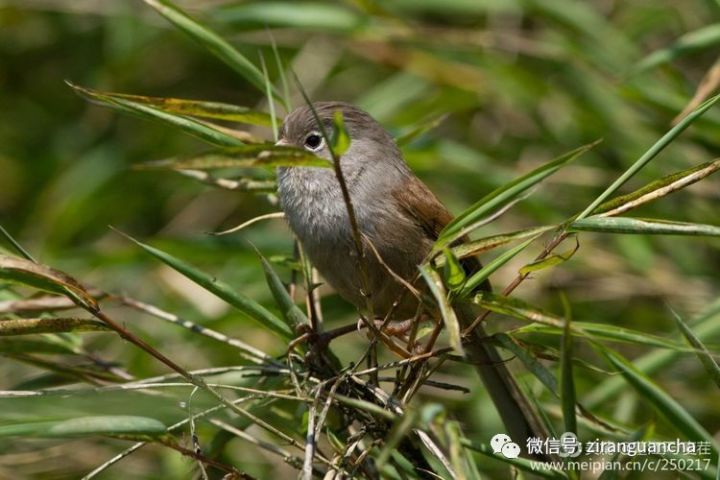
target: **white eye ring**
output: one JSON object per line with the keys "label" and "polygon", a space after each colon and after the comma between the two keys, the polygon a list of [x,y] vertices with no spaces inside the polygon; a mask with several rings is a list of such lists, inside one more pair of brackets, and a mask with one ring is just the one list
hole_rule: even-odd
{"label": "white eye ring", "polygon": [[305,138],[304,142],[304,146],[308,151],[316,152],[322,149],[325,145],[325,141],[323,137],[320,133],[316,131],[311,131]]}

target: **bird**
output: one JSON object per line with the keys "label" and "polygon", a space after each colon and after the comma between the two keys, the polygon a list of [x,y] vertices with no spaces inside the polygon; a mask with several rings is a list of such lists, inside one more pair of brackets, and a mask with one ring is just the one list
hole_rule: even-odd
{"label": "bird", "polygon": [[[419,267],[426,259],[443,229],[454,217],[429,188],[410,169],[393,137],[368,113],[349,103],[334,101],[323,101],[298,107],[287,115],[278,136],[277,145],[304,149],[331,162],[337,159],[354,216],[354,226],[337,172],[331,168],[296,166],[278,167],[278,198],[288,223],[314,267],[338,294],[366,314],[381,319],[389,314],[395,323],[416,317],[419,306],[418,296],[408,293],[408,286],[422,288],[417,281]],[[463,348],[470,363],[474,365],[510,436],[521,443],[532,437],[548,438],[546,428],[487,336],[480,323],[463,338]],[[338,158],[331,150],[329,134],[333,129],[338,115],[342,117],[344,128],[350,139],[349,148]],[[467,302],[454,305],[461,327],[471,327],[477,315],[476,309]],[[478,259],[471,257],[462,260],[462,266],[469,275],[482,268]],[[362,247],[359,251],[356,232],[360,234]],[[490,289],[487,282],[479,288]]]}

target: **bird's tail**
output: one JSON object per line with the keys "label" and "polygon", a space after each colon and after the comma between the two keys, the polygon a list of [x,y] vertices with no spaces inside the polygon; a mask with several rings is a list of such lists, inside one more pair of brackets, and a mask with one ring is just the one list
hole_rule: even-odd
{"label": "bird's tail", "polygon": [[[546,439],[549,435],[546,427],[535,409],[518,385],[481,325],[477,325],[465,338],[463,344],[466,354],[475,367],[495,406],[511,438],[517,443],[523,446],[529,437]],[[460,322],[465,329],[475,321],[476,315],[472,306],[463,304],[455,307]]]}

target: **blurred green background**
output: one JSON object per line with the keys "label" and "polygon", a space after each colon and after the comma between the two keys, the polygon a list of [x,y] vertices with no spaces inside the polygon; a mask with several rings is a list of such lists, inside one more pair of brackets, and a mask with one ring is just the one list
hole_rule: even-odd
{"label": "blurred green background", "polygon": [[[447,114],[441,124],[403,148],[409,164],[455,213],[494,188],[568,150],[602,137],[604,143],[552,178],[510,212],[483,229],[481,235],[561,221],[586,206],[671,126],[672,119],[688,104],[700,82],[719,57],[720,5],[714,1],[430,0],[351,0],[335,2],[278,2],[186,1],[179,4],[227,39],[252,61],[272,58],[271,37],[314,100],[340,99],[361,105],[397,136],[426,121]],[[284,346],[219,300],[153,260],[107,227],[113,226],[205,269],[272,309],[271,300],[253,244],[267,257],[292,255],[292,235],[281,221],[262,222],[236,235],[214,237],[207,234],[278,209],[271,198],[218,190],[173,173],[132,170],[133,164],[204,150],[202,143],[171,128],[91,105],[75,95],[63,80],[101,90],[157,96],[215,100],[266,110],[264,95],[171,26],[141,1],[0,0],[0,223],[43,263],[58,267],[103,290],[125,293],[279,355]],[[720,259],[717,239],[583,234],[576,257],[558,268],[538,273],[517,292],[520,297],[552,310],[562,311],[558,290],[567,293],[575,319],[624,326],[667,337],[679,337],[668,305],[689,319],[718,296]],[[62,442],[0,439],[0,478],[77,478],[127,445],[115,440]],[[187,369],[238,363],[237,352],[129,310],[118,310],[115,316]],[[713,159],[720,150],[720,110],[710,112],[627,185],[625,192],[667,174]],[[692,354],[653,377],[712,433],[720,427],[718,394]],[[718,178],[712,178],[642,208],[633,215],[720,225]],[[448,368],[439,378],[472,387],[470,396],[429,389],[424,398],[446,402],[481,442],[501,427],[471,372]],[[175,453],[156,448],[144,450],[105,475],[122,471],[127,478],[181,478],[190,466]],[[86,348],[142,377],[165,372],[155,362],[107,334],[86,335]],[[11,389],[28,382],[58,383],[57,378],[26,362],[6,358],[0,364],[0,389]],[[272,458],[252,456],[238,440],[229,457],[261,478],[279,478]],[[601,408],[608,417],[639,424],[655,417],[634,397]],[[324,314],[330,327],[356,321],[351,308],[327,291]],[[345,361],[359,356],[365,337],[340,339]],[[583,369],[577,379],[579,392],[586,391],[604,375]],[[517,269],[505,268],[492,279],[499,287],[510,281]],[[623,350],[631,358],[644,350],[632,345]],[[252,128],[253,133],[271,139],[271,131]],[[269,61],[270,77],[277,79],[277,65]],[[580,350],[596,363],[592,352]]]}

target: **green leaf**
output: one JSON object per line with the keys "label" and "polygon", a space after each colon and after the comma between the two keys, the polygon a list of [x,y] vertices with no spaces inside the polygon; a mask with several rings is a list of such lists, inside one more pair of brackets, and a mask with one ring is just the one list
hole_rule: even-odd
{"label": "green leaf", "polygon": [[447,117],[447,113],[422,122],[414,127],[409,131],[398,137],[396,140],[397,145],[401,147],[411,143],[417,138],[434,129],[442,123]]}
{"label": "green leaf", "polygon": [[720,236],[720,227],[711,225],[680,222],[675,222],[653,219],[644,219],[624,217],[605,217],[594,216],[574,221],[568,228],[572,231],[589,231],[605,233],[642,234],[679,235],[706,236]]}
{"label": "green leaf", "polygon": [[493,191],[460,214],[443,229],[436,244],[436,248],[441,248],[454,240],[453,236],[460,233],[462,229],[474,223],[498,209],[571,162],[598,144],[600,142],[594,142],[571,151]]}
{"label": "green leaf", "polygon": [[508,335],[503,333],[492,335],[499,345],[513,353],[536,378],[547,387],[552,394],[559,398],[558,385],[556,378],[548,369],[529,352],[518,344],[513,338]]}
{"label": "green leaf", "polygon": [[715,446],[713,437],[676,401],[634,366],[619,354],[596,344],[606,358],[622,375],[625,379],[637,392],[641,397],[653,405],[661,415],[665,417],[672,426],[694,441],[706,441]]}
{"label": "green leaf", "polygon": [[212,144],[229,147],[243,145],[244,143],[237,135],[233,134],[231,130],[185,116],[167,112],[158,108],[115,95],[105,93],[82,87],[66,82],[74,91],[87,100],[128,113],[134,114],[142,118],[164,122],[178,128],[182,131]]}
{"label": "green leaf", "polygon": [[[178,115],[212,119],[245,124],[263,126],[271,126],[271,121],[270,115],[264,112],[253,110],[247,107],[240,106],[219,102],[163,97],[156,97],[110,92],[102,92],[102,96],[114,99],[126,100],[134,104],[149,106],[161,111]],[[100,93],[88,89],[76,86],[71,84],[72,87],[83,92]]]}
{"label": "green leaf", "polygon": [[451,292],[458,292],[463,286],[466,279],[466,273],[459,260],[455,257],[450,249],[444,247],[443,252],[446,260],[444,263],[444,279]]}
{"label": "green leaf", "polygon": [[[534,323],[515,329],[514,333],[521,334],[533,333],[559,335],[563,333],[564,327],[564,319],[554,314],[533,306],[519,299],[507,297],[489,292],[482,292],[471,299],[474,303],[485,309],[525,321]],[[621,327],[615,325],[574,321],[571,326],[571,331],[573,335],[587,338],[602,339],[648,346],[666,348],[682,351],[689,351],[687,347],[677,342],[644,332]]]}
{"label": "green leaf", "polygon": [[210,275],[197,269],[189,264],[169,254],[151,246],[145,244],[123,233],[115,230],[156,258],[194,282],[217,296],[263,326],[274,332],[284,339],[288,340],[293,338],[293,333],[289,326],[275,315],[258,303],[237,291],[229,285],[216,279]]}
{"label": "green leaf", "polygon": [[143,163],[136,167],[142,169],[206,170],[230,168],[251,168],[256,167],[273,168],[281,166],[321,167],[328,168],[332,165],[328,160],[318,157],[303,149],[285,146],[277,146],[270,144],[261,144],[229,148],[205,153],[198,155]]}
{"label": "green leaf", "polygon": [[346,128],[345,127],[343,115],[341,111],[336,111],[334,114],[333,128],[332,143],[332,150],[336,156],[340,157],[345,154],[350,147],[351,143],[351,139]]}
{"label": "green leaf", "polygon": [[461,331],[459,322],[455,312],[451,305],[444,285],[438,272],[426,265],[421,265],[420,270],[421,274],[428,285],[430,290],[437,302],[447,331],[449,336],[449,342],[457,354],[464,355],[464,352],[462,344]]}
{"label": "green leaf", "polygon": [[5,280],[30,286],[42,290],[66,296],[90,311],[98,311],[98,305],[96,301],[78,281],[64,273],[43,265],[24,259],[2,255],[0,255],[0,278]]}
{"label": "green leaf", "polygon": [[544,478],[560,480],[569,478],[560,470],[546,469],[537,467],[537,460],[531,460],[523,458],[509,459],[493,453],[492,449],[489,445],[482,443],[476,443],[464,437],[461,442],[468,448],[494,460],[502,462],[532,474],[532,475]]}
{"label": "green leaf", "polygon": [[[573,335],[588,338],[599,339],[658,348],[670,349],[681,352],[688,352],[693,351],[686,346],[672,340],[640,331],[610,324],[604,324],[589,322],[579,322],[577,321],[573,323],[571,331]],[[529,333],[542,334],[558,335],[562,334],[561,327],[555,325],[551,326],[549,324],[543,325],[529,325],[516,329],[513,333],[531,334]],[[558,317],[554,317],[554,321],[562,321]],[[484,302],[479,303],[485,307]]]}
{"label": "green leaf", "polygon": [[223,7],[216,12],[215,17],[219,20],[240,28],[250,28],[283,27],[307,29],[314,32],[323,31],[353,31],[363,23],[364,18],[353,11],[339,4],[311,2],[264,1],[257,3],[245,3]]}
{"label": "green leaf", "polygon": [[671,61],[683,55],[697,51],[716,47],[720,40],[720,23],[715,23],[684,34],[674,43],[669,47],[658,50],[648,55],[637,63],[632,72],[634,74],[651,69],[657,66]]}
{"label": "green leaf", "polygon": [[260,254],[260,257],[265,274],[266,280],[276,302],[279,306],[288,326],[294,331],[301,325],[309,325],[309,320],[305,314],[293,301],[282,282],[268,261]]}
{"label": "green leaf", "polygon": [[27,436],[58,438],[99,435],[145,435],[158,436],[166,433],[167,429],[164,424],[153,418],[137,416],[121,416],[92,416],[60,421],[56,421],[21,423],[0,426],[0,437]]}
{"label": "green leaf", "polygon": [[573,337],[571,333],[571,320],[568,313],[564,321],[563,335],[560,358],[560,395],[563,415],[564,427],[566,432],[577,433],[577,421],[575,409],[576,401],[576,393],[572,367],[573,363]]}
{"label": "green leaf", "polygon": [[28,318],[6,319],[0,319],[0,336],[11,336],[44,333],[77,332],[102,331],[109,329],[104,323],[93,319],[66,317],[64,318]]}
{"label": "green leaf", "polygon": [[664,196],[694,183],[704,178],[720,169],[720,159],[710,162],[708,162],[685,170],[668,175],[658,180],[652,182],[639,189],[628,194],[616,197],[602,204],[596,209],[596,213],[599,214],[614,211],[613,215],[624,212],[647,202]]}
{"label": "green leaf", "polygon": [[720,99],[720,95],[716,95],[705,102],[685,117],[662,137],[636,161],[582,212],[576,217],[576,221],[581,220],[594,213],[597,208],[601,204],[614,193],[628,180],[644,167],[648,163],[652,160],[666,147],[688,127],[714,105]]}
{"label": "green leaf", "polygon": [[[265,92],[265,82],[261,71],[244,56],[216,33],[194,20],[178,7],[168,0],[144,0],[144,2],[153,8],[164,17],[207,50],[229,66],[262,92]],[[281,97],[273,87],[273,95],[282,101]]]}
{"label": "green leaf", "polygon": [[712,380],[720,387],[720,367],[709,350],[675,311],[671,309],[673,315],[679,328],[687,340],[694,349],[698,358]]}
{"label": "green leaf", "polygon": [[579,248],[579,243],[576,243],[575,247],[565,252],[556,254],[552,254],[541,260],[536,261],[526,265],[519,270],[520,275],[524,275],[562,264],[568,260],[576,253]]}
{"label": "green leaf", "polygon": [[[720,334],[720,301],[716,301],[700,313],[690,324],[696,337],[701,340],[708,340]],[[682,353],[682,349],[664,349],[651,352],[633,361],[636,367],[645,374],[650,374],[659,371],[672,365]],[[626,387],[625,382],[620,378],[612,377],[603,381],[590,392],[583,400],[583,404],[590,408],[594,408],[605,403],[615,397]]]}
{"label": "green leaf", "polygon": [[529,239],[503,253],[484,266],[467,280],[463,288],[458,295],[462,297],[470,294],[485,281],[496,271],[520,253],[539,237],[539,233]]}
{"label": "green leaf", "polygon": [[38,336],[36,337],[20,337],[0,338],[0,353],[11,354],[29,354],[33,353],[50,354],[72,354],[78,352],[65,342],[60,341],[57,336]]}

